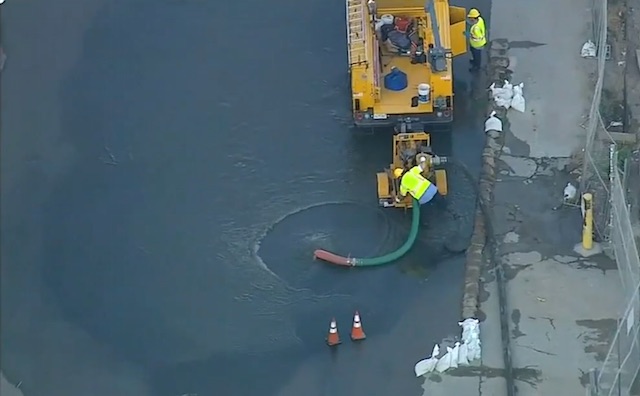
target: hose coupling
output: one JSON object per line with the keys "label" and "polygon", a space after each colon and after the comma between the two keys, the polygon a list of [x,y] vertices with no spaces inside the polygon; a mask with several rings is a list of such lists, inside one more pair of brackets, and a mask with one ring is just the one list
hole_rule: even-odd
{"label": "hose coupling", "polygon": [[431,160],[433,166],[437,166],[446,164],[447,162],[448,164],[448,159],[447,157],[434,155]]}

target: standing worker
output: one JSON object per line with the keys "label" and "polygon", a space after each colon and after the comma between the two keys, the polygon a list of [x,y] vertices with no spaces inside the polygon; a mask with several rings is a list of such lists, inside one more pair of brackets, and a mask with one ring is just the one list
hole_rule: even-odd
{"label": "standing worker", "polygon": [[478,71],[481,67],[481,63],[482,51],[487,43],[485,23],[478,10],[474,8],[471,8],[467,16],[470,22],[471,26],[468,34],[469,42],[472,58],[470,61],[471,65],[470,71]]}
{"label": "standing worker", "polygon": [[405,173],[403,169],[397,167],[394,171],[394,175],[396,179],[401,178],[399,192],[400,196],[396,196],[396,202],[400,202],[408,193],[420,203],[421,206],[431,201],[436,196],[441,197],[436,186],[432,182],[425,178],[422,174],[426,168],[426,162],[422,161]]}

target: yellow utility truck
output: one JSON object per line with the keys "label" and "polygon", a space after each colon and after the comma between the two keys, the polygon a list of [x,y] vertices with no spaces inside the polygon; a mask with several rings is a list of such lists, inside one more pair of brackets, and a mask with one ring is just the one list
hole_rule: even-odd
{"label": "yellow utility truck", "polygon": [[459,7],[450,6],[447,0],[415,0],[346,0],[347,13],[348,57],[351,82],[353,116],[356,127],[390,127],[402,124],[422,125],[421,130],[448,129],[453,119],[453,81],[452,58],[466,52],[466,9]]}

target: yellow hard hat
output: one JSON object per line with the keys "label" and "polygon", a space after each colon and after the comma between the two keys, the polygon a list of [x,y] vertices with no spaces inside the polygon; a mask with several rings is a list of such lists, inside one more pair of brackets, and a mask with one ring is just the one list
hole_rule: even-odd
{"label": "yellow hard hat", "polygon": [[467,17],[472,18],[478,18],[480,16],[480,12],[477,9],[473,8],[471,9],[470,9],[468,14]]}
{"label": "yellow hard hat", "polygon": [[401,177],[403,173],[403,169],[399,168],[395,168],[393,173],[395,178],[399,178]]}

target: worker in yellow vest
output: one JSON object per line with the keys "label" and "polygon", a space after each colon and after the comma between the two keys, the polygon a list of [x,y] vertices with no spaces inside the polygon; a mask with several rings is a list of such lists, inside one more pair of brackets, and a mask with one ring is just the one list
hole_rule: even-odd
{"label": "worker in yellow vest", "polygon": [[468,34],[469,42],[472,58],[470,61],[471,65],[470,71],[478,71],[481,67],[482,51],[487,43],[486,27],[485,23],[478,10],[474,8],[471,8],[468,14],[468,18],[471,26]]}
{"label": "worker in yellow vest", "polygon": [[396,168],[394,171],[394,175],[396,179],[401,179],[399,193],[401,195],[396,197],[396,202],[400,202],[408,193],[414,198],[422,205],[423,205],[431,201],[435,196],[440,195],[436,186],[422,175],[425,165],[422,163],[415,166],[406,172],[400,168]]}

